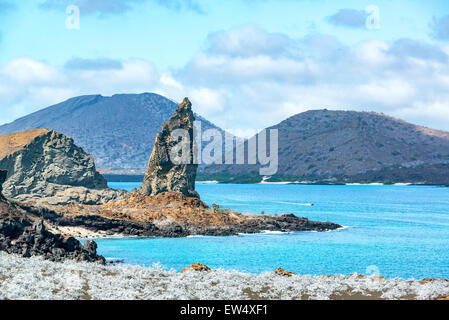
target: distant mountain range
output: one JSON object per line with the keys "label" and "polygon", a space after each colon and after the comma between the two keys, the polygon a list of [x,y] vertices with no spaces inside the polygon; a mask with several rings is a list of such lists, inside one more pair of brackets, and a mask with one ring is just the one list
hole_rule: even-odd
{"label": "distant mountain range", "polygon": [[[279,129],[279,167],[277,173],[266,181],[298,181],[318,183],[379,182],[388,183],[402,182],[449,185],[449,132],[435,130],[411,124],[382,114],[350,111],[314,110],[295,115],[268,129]],[[94,156],[97,168],[107,169],[129,173],[134,169],[143,173],[152,150],[156,133],[160,131],[162,124],[176,111],[177,103],[159,95],[151,93],[141,94],[120,94],[109,97],[98,95],[76,97],[26,116],[6,125],[0,126],[0,135],[39,128],[45,128],[58,131],[73,138],[75,143]],[[259,182],[264,178],[259,175],[260,165],[221,165],[199,166],[199,180],[217,180],[223,182]],[[199,115],[195,115],[197,119],[202,121],[203,130],[211,128],[222,130]],[[120,178],[127,181],[125,176]]]}
{"label": "distant mountain range", "polygon": [[[153,148],[156,133],[160,131],[163,123],[176,111],[178,104],[162,96],[152,93],[144,93],[142,94],[118,94],[111,97],[106,97],[99,95],[92,95],[75,97],[63,102],[46,108],[16,120],[11,123],[0,126],[0,135],[40,128],[55,130],[73,138],[75,143],[94,156],[97,168],[123,170],[127,171],[134,169],[144,172]],[[195,115],[196,119],[202,121],[202,127],[206,129],[213,128],[223,131],[199,115]]]}
{"label": "distant mountain range", "polygon": [[[382,114],[365,112],[314,110],[295,115],[268,129],[278,129],[279,139],[279,165],[277,174],[266,180],[271,182],[288,181],[305,181],[317,183],[381,182],[386,183],[404,182],[430,184],[449,184],[449,132],[435,130],[415,125]],[[235,181],[260,182],[262,178],[259,174],[260,165],[214,165],[205,167],[200,176],[201,179],[229,182]]]}

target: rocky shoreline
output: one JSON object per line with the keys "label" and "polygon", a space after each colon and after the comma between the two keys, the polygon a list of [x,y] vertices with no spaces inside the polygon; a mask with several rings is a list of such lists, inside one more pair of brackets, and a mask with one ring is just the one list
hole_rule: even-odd
{"label": "rocky shoreline", "polygon": [[[29,257],[37,255],[43,256],[47,259],[54,261],[62,261],[66,259],[71,259],[81,261],[105,263],[105,259],[96,252],[97,246],[94,241],[86,241],[83,246],[78,240],[71,236],[65,236],[48,231],[45,223],[43,217],[25,209],[20,207],[16,204],[9,201],[1,194],[2,188],[0,187],[0,251],[4,251],[11,254],[18,254],[24,257]],[[0,170],[0,186],[6,177],[6,172]]]}
{"label": "rocky shoreline", "polygon": [[[22,205],[22,208],[38,216],[42,216],[53,228],[54,232],[59,232],[68,227],[85,229],[89,233],[100,234],[104,236],[168,237],[173,238],[185,237],[194,235],[217,236],[231,236],[243,233],[249,234],[260,233],[266,231],[290,232],[295,231],[313,231],[322,232],[336,230],[343,227],[337,224],[329,222],[315,222],[303,217],[298,217],[290,213],[279,215],[266,215],[244,214],[233,210],[216,208],[212,209],[197,198],[190,198],[176,192],[166,192],[153,197],[134,193],[129,194],[119,201],[101,205],[41,206],[37,207]],[[69,234],[80,237],[80,232]]]}

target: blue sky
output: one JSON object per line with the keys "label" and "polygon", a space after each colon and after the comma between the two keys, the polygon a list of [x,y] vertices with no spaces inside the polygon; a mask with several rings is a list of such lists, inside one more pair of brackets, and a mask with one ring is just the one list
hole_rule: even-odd
{"label": "blue sky", "polygon": [[[349,0],[345,1],[310,0],[68,0],[14,1],[0,0],[0,109],[0,124],[75,95],[99,93],[106,95],[127,92],[157,92],[178,101],[184,96],[190,96],[198,112],[219,125],[240,134],[276,123],[291,115],[310,109],[326,108],[384,112],[419,124],[449,130],[449,4],[443,0],[422,1],[418,0],[378,1]],[[80,30],[66,29],[66,7],[73,4],[80,8]],[[380,29],[368,29],[364,23],[367,17],[365,10],[370,5],[378,6]]]}

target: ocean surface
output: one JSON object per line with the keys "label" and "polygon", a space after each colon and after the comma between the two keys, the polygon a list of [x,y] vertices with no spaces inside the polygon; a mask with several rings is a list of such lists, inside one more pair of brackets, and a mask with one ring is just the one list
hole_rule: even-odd
{"label": "ocean surface", "polygon": [[[449,188],[424,186],[337,186],[204,184],[198,183],[196,188],[204,202],[210,205],[214,203],[243,212],[278,214],[289,212],[314,220],[335,222],[346,227],[340,230],[322,233],[314,232],[298,232],[286,234],[263,234],[226,237],[203,237],[199,236],[177,239],[96,239],[99,246],[99,253],[108,258],[124,259],[125,263],[149,266],[159,263],[170,269],[179,270],[195,262],[201,262],[213,268],[231,269],[253,273],[272,271],[279,267],[301,274],[319,275],[350,274],[355,272],[370,275],[382,275],[389,278],[418,279],[430,277],[439,278],[449,278]],[[130,190],[140,185],[136,183],[111,183],[110,187]]]}

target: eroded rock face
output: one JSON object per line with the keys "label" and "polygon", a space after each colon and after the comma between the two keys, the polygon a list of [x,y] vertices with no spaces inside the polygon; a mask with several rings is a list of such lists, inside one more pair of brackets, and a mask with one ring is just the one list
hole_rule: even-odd
{"label": "eroded rock face", "polygon": [[[189,99],[185,98],[178,108],[176,113],[162,126],[162,131],[157,134],[153,150],[149,162],[142,186],[140,187],[139,192],[144,195],[153,196],[164,192],[168,192],[172,191],[181,193],[189,197],[199,197],[195,190],[195,181],[198,165],[193,163],[195,149],[193,145],[194,139],[193,133],[194,121],[194,117]],[[188,132],[189,139],[188,148],[190,152],[188,155],[184,154],[188,160],[179,164],[173,163],[170,156],[177,143],[171,140],[171,134],[177,129],[182,129]]]}
{"label": "eroded rock face", "polygon": [[3,192],[6,198],[14,198],[21,201],[32,200],[45,200],[52,204],[62,204],[73,201],[86,204],[103,203],[120,198],[124,192],[108,189],[106,180],[96,171],[94,159],[81,148],[75,145],[72,139],[58,132],[44,129],[35,130],[0,136],[0,168],[9,171],[8,177],[3,186]]}
{"label": "eroded rock face", "polygon": [[2,186],[5,181],[6,181],[7,175],[7,171],[5,170],[0,170],[0,197],[2,197]]}
{"label": "eroded rock face", "polygon": [[78,187],[55,185],[48,185],[47,193],[44,197],[40,193],[16,195],[15,199],[21,201],[31,201],[36,205],[64,205],[74,203],[89,205],[103,204],[120,199],[127,193],[123,190],[115,190],[107,188],[103,189],[93,189],[82,187]]}
{"label": "eroded rock face", "polygon": [[[48,231],[43,220],[39,217],[32,214],[5,199],[0,192],[0,250],[21,255],[27,257],[37,255],[41,255],[48,259],[55,261],[61,261],[67,258],[80,261],[84,261],[105,263],[104,257],[98,255],[96,251],[97,247],[96,243],[92,241],[88,241],[83,245],[76,239],[72,237],[65,237],[61,235],[54,234]],[[0,186],[2,180],[6,175],[6,171],[0,171]]]}

